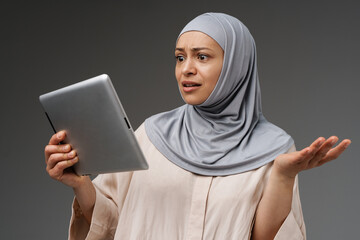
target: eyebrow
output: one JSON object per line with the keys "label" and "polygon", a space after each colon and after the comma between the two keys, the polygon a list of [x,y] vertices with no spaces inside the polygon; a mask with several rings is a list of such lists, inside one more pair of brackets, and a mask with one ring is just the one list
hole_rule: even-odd
{"label": "eyebrow", "polygon": [[[212,50],[212,49],[204,47],[194,47],[196,48],[191,48],[191,51],[196,52],[196,51],[205,50]],[[184,48],[175,48],[175,51],[184,51]]]}

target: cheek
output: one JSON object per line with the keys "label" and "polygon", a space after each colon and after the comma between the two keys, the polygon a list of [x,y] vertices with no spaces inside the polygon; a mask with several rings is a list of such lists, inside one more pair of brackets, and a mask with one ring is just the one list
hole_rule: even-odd
{"label": "cheek", "polygon": [[178,67],[175,67],[175,76],[178,83],[180,80],[181,73]]}
{"label": "cheek", "polygon": [[211,82],[209,82],[208,92],[210,95],[211,91],[212,93],[217,83],[217,81],[218,79],[214,77],[211,79]]}
{"label": "cheek", "polygon": [[217,69],[215,66],[214,68],[210,68],[212,69],[208,71],[209,75],[208,74],[209,83],[209,87],[211,87],[213,89],[216,85],[220,75],[221,69]]}
{"label": "cheek", "polygon": [[216,85],[221,73],[222,69],[222,62],[219,62],[219,63],[216,68],[215,66],[213,69],[213,77],[212,82],[213,80],[213,85],[215,88],[215,84]]}

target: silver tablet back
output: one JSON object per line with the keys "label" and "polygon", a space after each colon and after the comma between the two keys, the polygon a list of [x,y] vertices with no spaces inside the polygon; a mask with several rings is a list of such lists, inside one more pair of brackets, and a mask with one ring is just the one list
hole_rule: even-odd
{"label": "silver tablet back", "polygon": [[124,171],[130,171],[147,169],[148,166],[135,137],[133,130],[109,77],[105,74],[50,92],[39,97],[41,103],[55,132],[62,130],[66,130],[67,136],[65,142],[71,144],[72,148],[76,150],[79,157],[79,161],[74,167],[75,172],[79,175],[86,175]]}

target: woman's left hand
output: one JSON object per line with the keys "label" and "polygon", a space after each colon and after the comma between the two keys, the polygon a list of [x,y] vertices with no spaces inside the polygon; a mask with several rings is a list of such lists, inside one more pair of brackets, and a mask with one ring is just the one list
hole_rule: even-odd
{"label": "woman's left hand", "polygon": [[334,148],[333,147],[339,139],[335,135],[327,139],[321,137],[316,140],[309,146],[300,151],[280,155],[276,158],[274,163],[274,167],[278,174],[280,174],[285,177],[294,178],[301,171],[317,167],[323,165],[323,164],[335,159],[344,152],[351,142],[348,138],[344,140]]}

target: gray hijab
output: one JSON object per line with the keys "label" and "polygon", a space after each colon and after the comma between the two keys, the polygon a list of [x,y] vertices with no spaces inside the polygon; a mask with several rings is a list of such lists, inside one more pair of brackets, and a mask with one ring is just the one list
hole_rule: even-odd
{"label": "gray hijab", "polygon": [[257,71],[255,42],[247,28],[237,18],[221,13],[206,13],[197,17],[187,24],[180,34],[190,31],[200,31],[214,39],[224,50],[224,57],[222,70],[215,88],[206,101],[199,105],[192,105],[186,104],[171,111],[154,115],[145,121],[146,132],[150,140],[161,153],[173,163],[184,169],[197,174],[211,176],[220,176],[236,174],[255,169],[274,160],[276,156],[287,151],[293,144],[292,138],[283,130],[267,121],[262,114],[261,103],[261,97]]}

